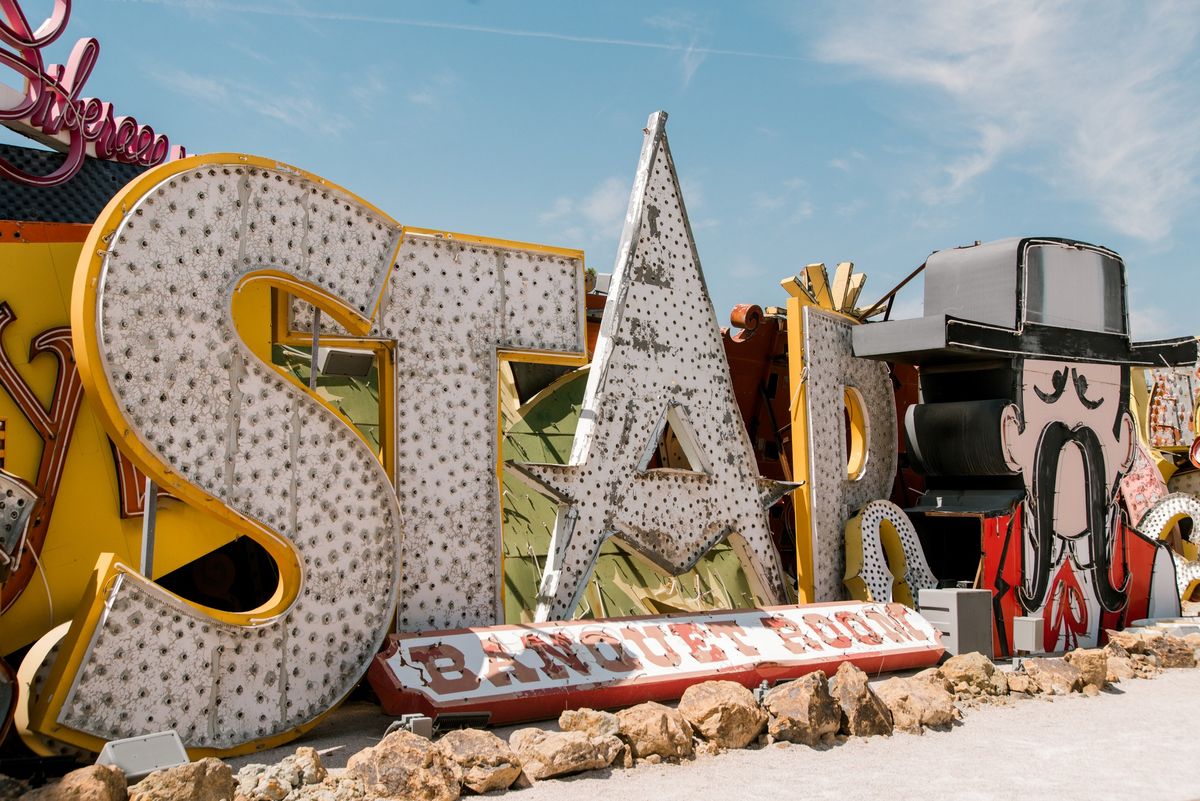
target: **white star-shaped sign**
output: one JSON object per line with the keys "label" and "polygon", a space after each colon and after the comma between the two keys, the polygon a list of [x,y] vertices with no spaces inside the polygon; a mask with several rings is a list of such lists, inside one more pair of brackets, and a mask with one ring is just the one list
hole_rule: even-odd
{"label": "white star-shaped sign", "polygon": [[785,582],[767,520],[766,508],[797,486],[759,477],[753,450],[736,403],[717,318],[707,292],[665,133],[665,111],[650,117],[581,412],[568,465],[508,463],[518,475],[561,504],[539,593],[536,621],[569,618],[577,606],[604,540],[615,535],[673,575],[688,571],[711,547],[728,538],[737,552],[756,596],[766,603],[782,603],[786,597]]}

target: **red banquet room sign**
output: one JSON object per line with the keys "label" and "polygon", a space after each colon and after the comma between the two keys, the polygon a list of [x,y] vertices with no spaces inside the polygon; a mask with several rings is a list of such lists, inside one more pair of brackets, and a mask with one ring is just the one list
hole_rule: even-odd
{"label": "red banquet room sign", "polygon": [[393,635],[369,668],[369,679],[388,714],[487,713],[492,724],[548,718],[567,708],[605,708],[679,697],[687,686],[710,679],[732,680],[750,687],[792,678],[820,669],[831,672],[846,660],[871,673],[934,665],[943,653],[939,633],[917,613],[901,604],[847,602],[737,610],[729,612],[607,619],[466,629],[444,632]]}
{"label": "red banquet room sign", "polygon": [[35,29],[17,0],[0,0],[0,67],[7,68],[9,75],[24,83],[21,91],[0,83],[0,123],[62,151],[67,155],[60,167],[46,175],[33,175],[0,158],[0,178],[36,186],[55,186],[70,180],[81,168],[87,156],[150,167],[185,155],[183,147],[171,146],[167,138],[132,117],[116,115],[111,103],[81,94],[99,58],[99,43],[94,37],[77,40],[65,64],[46,64],[42,50],[57,40],[65,30],[70,14],[71,0],[54,0],[50,16]]}

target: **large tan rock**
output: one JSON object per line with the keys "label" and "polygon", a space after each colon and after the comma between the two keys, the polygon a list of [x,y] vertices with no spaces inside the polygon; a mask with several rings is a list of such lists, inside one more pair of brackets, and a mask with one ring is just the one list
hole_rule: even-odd
{"label": "large tan rock", "polygon": [[1084,678],[1080,669],[1061,658],[1030,658],[1022,661],[1021,668],[1038,689],[1038,691],[1047,695],[1064,695],[1074,692],[1082,692],[1084,685]]}
{"label": "large tan rock", "polygon": [[830,683],[830,692],[842,710],[841,731],[846,734],[860,736],[891,735],[893,728],[892,714],[885,703],[876,695],[869,685],[867,674],[849,662],[842,662]]}
{"label": "large tan rock", "polygon": [[1020,694],[1033,695],[1040,692],[1040,688],[1023,672],[1016,671],[1005,676],[1009,688],[1010,694]]}
{"label": "large tan rock", "polygon": [[1156,631],[1122,631],[1106,630],[1109,642],[1106,647],[1111,655],[1146,656],[1156,658],[1152,666],[1166,668],[1191,668],[1197,665],[1195,648],[1186,639]]}
{"label": "large tan rock", "polygon": [[346,769],[346,775],[360,779],[369,793],[386,798],[402,798],[408,801],[455,801],[461,795],[461,772],[456,762],[448,756],[444,750],[425,738],[405,730],[398,730],[388,735],[375,746],[363,750],[350,757]]}
{"label": "large tan rock", "polygon": [[[21,798],[33,801],[126,801],[128,796],[125,777],[122,771],[114,766],[93,765],[67,773],[61,780],[24,794]],[[13,787],[20,786],[13,782]]]}
{"label": "large tan rock", "polygon": [[841,723],[841,708],[831,694],[826,676],[822,671],[815,671],[799,679],[778,685],[765,695],[763,705],[769,714],[768,732],[776,740],[815,746],[825,739],[837,734]]}
{"label": "large tan rock", "polygon": [[457,763],[462,773],[462,783],[476,793],[484,793],[508,788],[521,773],[521,761],[505,741],[490,732],[474,729],[462,729],[449,732],[438,741],[438,745]]}
{"label": "large tan rock", "polygon": [[154,772],[129,788],[129,801],[232,801],[236,790],[232,769],[220,760],[212,757]]}
{"label": "large tan rock", "polygon": [[678,709],[700,735],[718,747],[733,749],[744,748],[756,740],[766,726],[767,716],[749,690],[740,684],[729,681],[707,681],[688,687],[679,701]]}
{"label": "large tan rock", "polygon": [[950,684],[955,695],[968,697],[975,696],[1001,696],[1009,693],[1005,675],[985,656],[977,652],[954,655],[939,668],[939,672]]}
{"label": "large tan rock", "polygon": [[600,746],[581,731],[550,732],[535,728],[523,728],[510,734],[509,745],[520,761],[525,777],[533,781],[607,767],[616,755],[607,740]]}
{"label": "large tan rock", "polygon": [[564,731],[580,731],[591,737],[596,737],[616,735],[619,730],[619,722],[616,715],[610,712],[594,710],[589,708],[563,711],[559,718],[559,727]]}
{"label": "large tan rock", "polygon": [[1133,665],[1132,660],[1127,656],[1108,656],[1106,660],[1106,678],[1109,683],[1115,683],[1127,679],[1133,679],[1138,677]]}
{"label": "large tan rock", "polygon": [[589,737],[608,766],[625,768],[633,767],[632,754],[630,747],[617,735],[601,735]]}
{"label": "large tan rock", "polygon": [[295,790],[307,785],[319,784],[325,780],[327,773],[316,750],[310,747],[301,747],[294,753],[274,765],[252,763],[241,768],[236,775],[237,793],[247,801],[281,801]]}
{"label": "large tan rock", "polygon": [[939,668],[934,667],[922,670],[913,676],[914,679],[930,682],[952,694],[954,693],[954,684],[946,678]]}
{"label": "large tan rock", "polygon": [[679,711],[654,702],[647,702],[621,710],[617,714],[621,736],[630,743],[635,759],[641,760],[650,757],[672,760],[692,757],[694,753],[691,724]]}
{"label": "large tan rock", "polygon": [[1134,631],[1126,631],[1106,630],[1110,652],[1119,655],[1146,654],[1150,653],[1150,642],[1154,639],[1154,635],[1148,635],[1142,632]]}
{"label": "large tan rock", "polygon": [[1195,650],[1182,638],[1174,635],[1166,634],[1150,642],[1150,647],[1152,652],[1160,658],[1162,667],[1167,668],[1195,668],[1197,664]]}
{"label": "large tan rock", "polygon": [[330,776],[318,784],[305,785],[295,790],[287,797],[285,801],[378,801],[378,797],[368,792],[362,781],[356,777],[342,776],[336,777]]}
{"label": "large tan rock", "polygon": [[873,689],[878,697],[886,704],[892,715],[895,729],[914,734],[922,734],[925,727],[942,728],[950,726],[955,719],[956,713],[953,696],[940,684],[923,679],[894,677],[876,685]]}
{"label": "large tan rock", "polygon": [[1064,655],[1065,661],[1079,669],[1082,675],[1084,686],[1091,686],[1102,690],[1108,682],[1108,654],[1104,649],[1095,648],[1093,649],[1076,649]]}

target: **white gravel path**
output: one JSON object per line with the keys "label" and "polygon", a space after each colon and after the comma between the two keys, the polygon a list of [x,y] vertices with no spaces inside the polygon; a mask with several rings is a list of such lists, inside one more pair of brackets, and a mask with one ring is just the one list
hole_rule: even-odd
{"label": "white gravel path", "polygon": [[[823,750],[785,744],[720,754],[680,765],[644,765],[632,770],[606,770],[541,782],[512,796],[513,801],[651,800],[724,801],[767,799],[771,801],[953,799],[1020,799],[1060,799],[1166,801],[1200,799],[1200,768],[1193,756],[1194,734],[1200,727],[1200,670],[1167,670],[1154,680],[1126,681],[1095,698],[1018,699],[1003,705],[967,709],[963,722],[951,731],[851,740]],[[277,761],[302,744],[321,748],[345,746],[325,759],[330,768],[343,766],[350,755],[377,742],[388,721],[373,705],[359,701],[342,708],[301,741],[261,754],[228,761],[235,765]],[[511,729],[496,732],[505,737]]]}
{"label": "white gravel path", "polygon": [[962,723],[951,731],[864,739],[854,738],[823,751],[789,744],[726,753],[682,765],[647,766],[539,783],[515,797],[520,801],[606,799],[669,801],[673,799],[735,801],[767,798],[771,801],[953,799],[968,801],[975,799],[1075,799],[1186,800],[1200,798],[1200,770],[1188,750],[1200,718],[1200,670],[1171,670],[1152,680],[1128,681],[1095,698],[1079,696],[1014,701],[1011,705],[968,709]]}

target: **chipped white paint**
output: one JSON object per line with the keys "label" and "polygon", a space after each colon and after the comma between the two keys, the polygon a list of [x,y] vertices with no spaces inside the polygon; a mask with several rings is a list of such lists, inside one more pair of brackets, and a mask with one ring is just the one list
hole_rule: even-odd
{"label": "chipped white paint", "polygon": [[[857,577],[865,586],[868,598],[859,599],[880,602],[894,601],[894,587],[902,582],[907,586],[906,595],[914,599],[919,589],[936,588],[938,583],[927,563],[918,535],[911,521],[902,509],[891,501],[879,499],[869,503],[846,523],[847,549],[860,548],[862,556],[861,566],[857,574],[845,576],[847,586]],[[895,573],[892,564],[899,565],[902,558],[903,572]],[[890,563],[888,551],[898,548],[900,552],[894,554]],[[885,524],[892,529],[885,532]],[[857,537],[856,544],[850,541]]]}
{"label": "chipped white paint", "polygon": [[[853,356],[851,341],[853,323],[842,317],[807,305],[803,310],[805,389],[808,429],[809,474],[804,477],[810,484],[814,601],[829,601],[842,599],[845,567],[843,528],[854,511],[875,500],[889,497],[896,469],[897,455],[897,434],[894,398],[886,364]],[[845,388],[857,389],[868,425],[866,462],[857,478],[849,479],[847,472],[848,455],[844,427]]]}
{"label": "chipped white paint", "polygon": [[357,683],[388,628],[396,596],[401,529],[396,497],[377,458],[348,425],[251,353],[235,331],[230,300],[238,284],[267,267],[309,286],[346,314],[366,320],[372,313],[393,260],[400,229],[353,196],[290,170],[256,168],[230,159],[230,163],[205,163],[169,177],[140,196],[127,197],[130,205],[113,234],[98,283],[94,332],[105,368],[91,380],[109,388],[131,439],[150,452],[169,474],[182,479],[243,519],[278,553],[294,549],[300,581],[290,605],[241,624],[215,619],[124,568],[100,591],[106,609],[93,630],[82,635],[83,660],[57,719],[62,726],[105,740],[175,728],[189,748],[227,749],[286,733],[324,713]]}
{"label": "chipped white paint", "polygon": [[[784,582],[764,509],[792,487],[759,477],[751,445],[736,404],[716,316],[706,290],[665,133],[665,112],[650,117],[569,465],[513,465],[538,488],[561,503],[539,594],[537,621],[566,618],[574,611],[604,540],[616,535],[672,574],[686,571],[711,547],[727,537],[736,548],[757,595],[770,604],[785,597]],[[668,420],[675,429],[685,452],[692,448],[694,470],[650,469],[643,459]]]}
{"label": "chipped white paint", "polygon": [[[584,355],[583,254],[511,243],[498,244],[406,229],[371,337],[395,341],[395,485],[405,529],[397,626],[400,631],[446,629],[502,623],[500,502],[496,469],[498,449],[498,360],[503,353]],[[311,306],[295,300],[292,315],[298,326],[311,318]],[[332,322],[325,327],[326,333],[344,333]]]}

